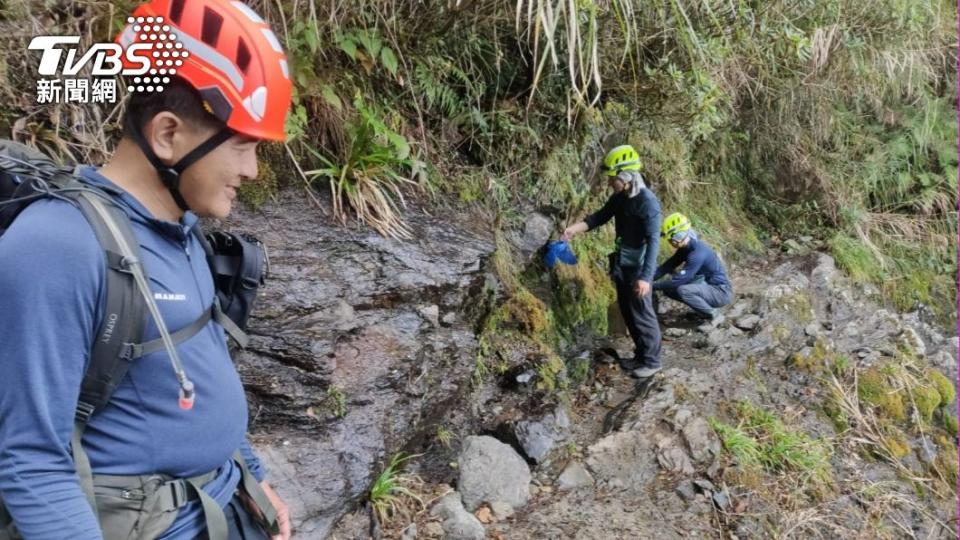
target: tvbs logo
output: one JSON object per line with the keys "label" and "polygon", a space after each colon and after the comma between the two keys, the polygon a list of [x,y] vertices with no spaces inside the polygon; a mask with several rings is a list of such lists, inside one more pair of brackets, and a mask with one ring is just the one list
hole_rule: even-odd
{"label": "tvbs logo", "polygon": [[[37,103],[90,102],[92,89],[92,102],[116,102],[116,75],[122,75],[128,83],[127,90],[131,92],[161,92],[189,54],[177,40],[177,35],[169,25],[164,25],[162,17],[130,17],[121,42],[126,45],[115,43],[95,43],[82,53],[79,49],[80,36],[36,36],[27,49],[41,51],[38,73],[41,77],[37,82]],[[77,77],[85,68],[89,68],[89,78]]]}
{"label": "tvbs logo", "polygon": [[[126,76],[142,75],[150,69],[150,54],[153,48],[151,43],[133,43],[125,50],[117,43],[96,43],[91,47],[77,60],[77,50],[74,46],[66,49],[66,62],[61,62],[64,50],[62,46],[78,45],[80,40],[79,36],[36,36],[29,45],[28,49],[42,51],[38,72],[41,76],[52,76],[56,75],[75,76],[92,61],[91,75],[97,77],[113,76],[119,74]],[[122,58],[125,56],[129,64],[139,64],[139,67],[124,69]]]}

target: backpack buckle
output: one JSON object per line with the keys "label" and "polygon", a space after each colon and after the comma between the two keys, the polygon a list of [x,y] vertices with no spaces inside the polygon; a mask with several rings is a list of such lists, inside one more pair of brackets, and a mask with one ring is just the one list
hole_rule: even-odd
{"label": "backpack buckle", "polygon": [[94,405],[87,403],[82,400],[78,402],[75,413],[75,417],[76,421],[82,424],[87,424],[95,409]]}
{"label": "backpack buckle", "polygon": [[132,361],[135,357],[136,351],[136,344],[130,343],[124,343],[118,355],[119,358],[128,362]]}
{"label": "backpack buckle", "polygon": [[184,506],[191,500],[186,481],[182,479],[174,479],[159,484],[155,492],[159,494],[159,498],[157,504],[157,508],[165,512],[174,511]]}
{"label": "backpack buckle", "polygon": [[124,499],[128,500],[141,501],[145,499],[146,497],[144,490],[137,488],[133,488],[129,489],[122,489],[119,496]]}

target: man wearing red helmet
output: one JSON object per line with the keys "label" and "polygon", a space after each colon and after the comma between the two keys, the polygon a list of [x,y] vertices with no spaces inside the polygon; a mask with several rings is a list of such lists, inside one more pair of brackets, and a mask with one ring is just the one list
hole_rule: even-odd
{"label": "man wearing red helmet", "polygon": [[[89,419],[81,439],[89,465],[76,464],[70,449],[78,391],[96,329],[104,316],[102,292],[106,269],[96,236],[78,210],[65,201],[50,199],[29,205],[0,239],[0,296],[18,316],[0,325],[0,340],[8,350],[0,355],[0,371],[11,374],[0,382],[0,498],[23,537],[87,539],[139,538],[232,540],[268,538],[290,538],[290,520],[285,506],[264,478],[264,471],[246,439],[247,404],[239,376],[230,358],[223,328],[213,321],[176,348],[197,404],[176,400],[185,387],[170,371],[164,349],[136,358],[104,408]],[[260,140],[284,141],[284,123],[293,93],[286,58],[276,36],[259,16],[242,2],[223,0],[155,0],[137,8],[118,40],[124,46],[153,39],[157,33],[175,37],[177,60],[157,54],[151,69],[164,81],[162,92],[141,92],[134,86],[124,120],[124,137],[105,166],[80,170],[85,182],[114,194],[114,202],[128,214],[161,318],[174,329],[196,319],[213,303],[214,285],[202,246],[193,232],[199,217],[227,217],[241,184],[257,176],[256,148]],[[89,502],[81,485],[91,471],[96,502]],[[149,320],[143,336],[156,339],[157,330]]]}

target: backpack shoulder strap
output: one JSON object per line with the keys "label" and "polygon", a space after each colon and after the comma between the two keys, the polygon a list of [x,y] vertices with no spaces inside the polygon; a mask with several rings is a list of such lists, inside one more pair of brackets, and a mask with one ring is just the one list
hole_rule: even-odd
{"label": "backpack shoulder strap", "polygon": [[107,271],[105,279],[106,299],[102,320],[94,336],[95,340],[81,385],[71,440],[71,451],[82,490],[95,513],[97,508],[90,463],[81,443],[83,433],[92,414],[104,406],[129,368],[129,344],[141,341],[145,320],[145,306],[142,298],[138,297],[133,275],[126,269],[119,240],[105,219],[111,220],[113,226],[128,243],[139,248],[130,226],[128,217],[123,211],[111,205],[102,205],[112,209],[105,213],[96,211],[90,202],[93,197],[109,197],[105,192],[73,178],[66,181],[63,188],[70,200],[75,203],[91,226],[104,253]]}
{"label": "backpack shoulder strap", "polygon": [[81,210],[90,222],[106,254],[108,271],[107,284],[107,303],[103,318],[81,386],[71,444],[71,448],[81,487],[93,509],[97,508],[93,488],[92,469],[88,457],[82,447],[82,435],[92,414],[106,405],[118,385],[128,371],[132,357],[132,345],[142,339],[146,310],[152,316],[162,337],[180,385],[180,407],[187,409],[192,408],[195,395],[193,384],[186,376],[176,350],[151,294],[140,258],[139,242],[133,233],[128,216],[101,191],[92,188],[76,190],[77,200]]}
{"label": "backpack shoulder strap", "polygon": [[[221,263],[201,226],[197,224],[193,229],[193,233],[204,251],[214,284],[215,290],[214,300],[211,313],[213,320],[223,327],[227,333],[241,348],[245,349],[249,343],[249,336],[235,320],[223,311],[225,299],[229,300],[218,279],[218,268]],[[224,273],[232,273],[233,267],[228,270],[224,270]],[[245,315],[240,318],[245,321]]]}
{"label": "backpack shoulder strap", "polygon": [[[104,252],[106,265],[106,295],[102,321],[95,335],[96,340],[92,348],[88,366],[81,384],[76,420],[84,424],[89,421],[91,415],[105,406],[117,386],[126,374],[133,356],[133,344],[139,343],[142,339],[146,317],[146,306],[139,292],[133,275],[124,263],[123,251],[105,218],[109,220],[139,257],[139,244],[130,225],[129,218],[123,210],[111,204],[101,205],[107,210],[106,214],[93,210],[90,199],[101,195],[80,193],[76,199],[83,214],[91,225]],[[96,188],[88,188],[95,193]]]}

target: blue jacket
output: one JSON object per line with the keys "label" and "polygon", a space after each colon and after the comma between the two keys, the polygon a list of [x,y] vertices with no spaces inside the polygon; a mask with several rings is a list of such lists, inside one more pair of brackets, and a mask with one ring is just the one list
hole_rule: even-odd
{"label": "blue jacket", "polygon": [[[105,258],[92,229],[78,209],[65,202],[51,199],[30,204],[0,239],[0,387],[0,496],[26,539],[99,539],[103,536],[78,482],[69,446],[81,380],[105,303]],[[135,360],[107,406],[92,418],[82,440],[95,474],[130,475],[161,473],[187,478],[220,468],[220,474],[203,488],[223,506],[230,500],[240,479],[240,470],[229,457],[239,448],[259,481],[264,474],[246,439],[247,405],[243,386],[229,354],[223,329],[212,322],[199,333],[177,347],[186,372],[197,388],[195,408],[185,412],[178,407],[178,383],[165,350]],[[116,199],[131,217],[133,230],[140,242],[143,262],[160,311],[171,332],[190,324],[213,302],[214,286],[202,247],[190,232],[199,220],[189,211],[178,224],[155,219],[143,205],[126,193]],[[192,539],[205,529],[199,500],[184,507],[162,539]],[[113,185],[90,167],[82,172],[92,183]],[[149,316],[144,339],[154,339],[160,334]]]}
{"label": "blue jacket", "polygon": [[637,195],[631,198],[624,191],[612,194],[601,209],[585,218],[588,230],[592,230],[608,222],[611,218],[615,219],[616,238],[620,239],[621,245],[630,248],[645,248],[643,263],[637,267],[634,276],[627,276],[634,280],[652,281],[654,274],[659,246],[659,234],[661,223],[661,208],[657,197],[648,189],[641,189]]}
{"label": "blue jacket", "polygon": [[722,264],[713,250],[704,242],[695,238],[691,238],[687,245],[677,250],[670,258],[657,268],[654,280],[658,280],[665,275],[673,272],[682,263],[683,269],[671,279],[666,281],[656,281],[653,285],[654,290],[667,289],[675,289],[693,281],[698,277],[703,277],[708,284],[716,286],[730,285]]}

